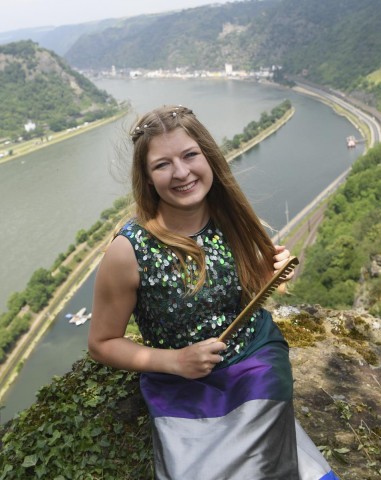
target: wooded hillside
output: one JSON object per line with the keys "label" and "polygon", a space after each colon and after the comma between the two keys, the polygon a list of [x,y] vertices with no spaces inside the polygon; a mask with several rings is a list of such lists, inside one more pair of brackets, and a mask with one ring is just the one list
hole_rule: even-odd
{"label": "wooded hillside", "polygon": [[[81,123],[88,122],[111,115],[116,112],[117,104],[111,96],[95,87],[87,78],[72,69],[56,54],[40,47],[31,41],[21,41],[0,46],[0,103],[1,107],[0,122],[0,139],[16,139],[21,136],[25,139],[31,136],[43,136],[49,131],[59,131],[76,126]],[[23,126],[29,122],[36,126],[28,133]]]}
{"label": "wooded hillside", "polygon": [[381,143],[355,162],[347,180],[331,198],[324,220],[319,230],[316,243],[308,251],[304,271],[292,290],[292,302],[318,303],[326,307],[345,308],[356,306],[363,307],[374,315],[381,317],[381,151]]}
{"label": "wooded hillside", "polygon": [[111,68],[112,64],[119,68],[177,68],[223,70],[225,63],[231,63],[235,69],[253,69],[262,65],[281,64],[286,73],[306,75],[310,80],[344,89],[354,88],[362,78],[381,67],[381,11],[378,0],[342,0],[336,3],[329,0],[250,0],[220,5],[216,4],[159,15],[143,16],[124,20],[116,27],[106,29],[101,32],[81,36],[65,55],[69,63],[80,68]]}

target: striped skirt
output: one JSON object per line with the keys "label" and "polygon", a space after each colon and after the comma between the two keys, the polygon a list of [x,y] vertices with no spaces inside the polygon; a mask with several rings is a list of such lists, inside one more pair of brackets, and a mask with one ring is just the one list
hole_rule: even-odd
{"label": "striped skirt", "polygon": [[166,374],[148,373],[141,375],[141,390],[152,416],[155,466],[155,479],[160,480],[338,480],[317,448],[295,419],[292,398],[293,383],[288,354],[288,346],[267,311],[257,323],[257,335],[251,346],[230,365],[215,370],[208,376],[194,380]]}

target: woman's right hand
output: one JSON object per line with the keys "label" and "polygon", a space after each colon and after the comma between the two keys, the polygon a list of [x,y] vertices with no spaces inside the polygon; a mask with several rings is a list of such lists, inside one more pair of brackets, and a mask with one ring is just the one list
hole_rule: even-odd
{"label": "woman's right hand", "polygon": [[216,337],[208,339],[180,349],[176,350],[176,364],[174,373],[185,378],[194,379],[204,377],[210,374],[214,367],[223,360],[219,352],[223,351],[227,348],[225,343],[217,341]]}

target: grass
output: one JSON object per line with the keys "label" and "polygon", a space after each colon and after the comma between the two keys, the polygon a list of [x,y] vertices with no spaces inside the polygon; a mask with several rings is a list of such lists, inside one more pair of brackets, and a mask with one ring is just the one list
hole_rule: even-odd
{"label": "grass", "polygon": [[376,84],[379,84],[381,81],[381,69],[379,69],[366,76],[367,80],[368,80]]}

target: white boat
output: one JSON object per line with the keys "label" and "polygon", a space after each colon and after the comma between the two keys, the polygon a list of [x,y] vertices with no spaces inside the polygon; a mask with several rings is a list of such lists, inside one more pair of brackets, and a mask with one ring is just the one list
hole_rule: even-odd
{"label": "white boat", "polygon": [[75,314],[70,318],[69,323],[75,323],[79,320],[85,315],[86,311],[86,307],[83,307]]}
{"label": "white boat", "polygon": [[91,318],[91,313],[84,315],[75,321],[75,325],[78,326],[84,324],[85,322]]}

